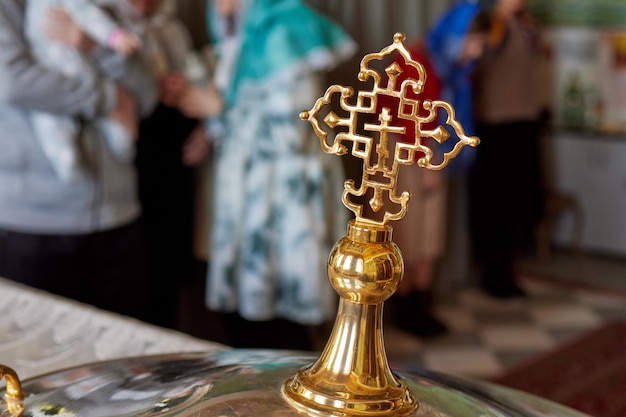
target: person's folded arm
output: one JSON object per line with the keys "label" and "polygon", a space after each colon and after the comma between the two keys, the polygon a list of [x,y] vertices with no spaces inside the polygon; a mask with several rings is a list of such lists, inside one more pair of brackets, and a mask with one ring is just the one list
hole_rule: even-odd
{"label": "person's folded arm", "polygon": [[[82,52],[93,66],[93,71],[108,80],[113,80],[127,91],[131,93],[137,106],[137,111],[142,117],[151,113],[157,101],[157,93],[156,82],[151,71],[139,57],[139,53],[129,57],[119,53],[110,48],[97,43],[77,22],[80,18],[79,10],[75,8],[81,6],[79,1],[65,4],[71,8],[67,9],[60,7],[52,7],[48,10],[43,28],[44,32],[51,40],[65,44],[69,47]],[[90,0],[81,0],[82,3]]]}
{"label": "person's folded arm", "polygon": [[110,113],[116,102],[116,88],[115,83],[103,80],[94,73],[83,72],[80,77],[69,77],[45,67],[35,60],[23,35],[21,27],[23,15],[15,1],[0,2],[0,101],[27,109],[63,115],[81,116],[89,118]]}
{"label": "person's folded arm", "polygon": [[129,58],[113,52],[109,49],[96,47],[89,53],[89,57],[96,66],[98,71],[108,79],[116,80],[122,86],[134,97],[138,107],[138,113],[144,117],[148,115],[152,112],[158,101],[158,94],[157,83],[152,73],[141,60],[139,57],[135,56]]}

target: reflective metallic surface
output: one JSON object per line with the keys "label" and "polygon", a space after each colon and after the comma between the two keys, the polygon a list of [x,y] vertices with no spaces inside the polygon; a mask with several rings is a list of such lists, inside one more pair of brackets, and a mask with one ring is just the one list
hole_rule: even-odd
{"label": "reflective metallic surface", "polygon": [[[24,401],[23,417],[55,416],[66,417],[178,416],[191,417],[256,417],[263,416],[280,417],[309,415],[314,416],[329,415],[320,413],[305,414],[295,410],[282,398],[280,391],[282,383],[302,368],[310,365],[316,358],[312,356],[295,352],[252,350],[228,350],[222,352],[139,357],[78,367],[23,381]],[[530,395],[479,381],[455,378],[421,370],[414,372],[399,372],[393,374],[406,381],[408,387],[419,399],[419,407],[411,416],[448,417],[583,417],[580,413]],[[17,416],[0,401],[0,417]],[[365,411],[362,416],[373,415]]]}
{"label": "reflective metallic surface", "polygon": [[351,221],[348,228],[348,235],[339,241],[330,255],[328,270],[330,282],[341,298],[336,322],[327,345],[318,361],[311,366],[298,372],[296,376],[288,380],[283,389],[284,396],[296,409],[311,414],[332,415],[405,416],[413,413],[419,404],[403,380],[396,377],[391,371],[387,362],[382,331],[383,302],[394,293],[401,278],[403,267],[401,255],[397,247],[391,240],[391,230],[389,226],[364,225],[356,221]]}
{"label": "reflective metallic surface", "polygon": [[1,365],[0,366],[0,380],[5,377],[6,381],[6,387],[4,396],[7,406],[8,411],[15,416],[21,416],[23,409],[23,395],[20,381],[16,373],[11,368]]}

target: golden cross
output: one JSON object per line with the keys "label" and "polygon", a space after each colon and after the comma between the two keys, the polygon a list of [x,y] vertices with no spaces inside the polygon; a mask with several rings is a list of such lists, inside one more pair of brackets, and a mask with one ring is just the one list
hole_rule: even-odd
{"label": "golden cross", "polygon": [[[413,59],[404,45],[405,35],[396,33],[392,44],[375,53],[365,55],[361,62],[358,78],[362,83],[373,79],[373,89],[359,91],[352,105],[348,100],[354,96],[354,89],[334,84],[329,87],[323,97],[319,98],[311,110],[300,113],[301,119],[309,121],[320,140],[321,147],[327,153],[343,155],[349,151],[346,144],[351,145],[351,154],[363,160],[363,171],[360,186],[356,188],[354,179],[349,179],[344,183],[343,202],[355,215],[357,221],[385,225],[388,221],[401,219],[406,213],[409,194],[406,190],[397,195],[396,185],[399,165],[412,165],[418,155],[424,154],[417,160],[418,166],[436,171],[446,166],[450,160],[456,157],[464,146],[478,146],[479,140],[476,136],[468,137],[454,115],[454,110],[449,103],[439,100],[421,100],[410,97],[410,93],[420,96],[427,78],[423,65]],[[382,94],[398,100],[397,118],[415,125],[415,135],[411,142],[396,142],[392,157],[389,141],[389,134],[406,134],[406,127],[393,125],[391,110],[385,107],[378,111],[378,102]],[[451,150],[441,154],[441,161],[434,164],[433,159],[436,150],[423,143],[423,139],[430,138],[442,145],[451,136],[443,125],[428,130],[424,126],[436,120],[440,108],[447,113],[446,124],[455,131],[459,140]],[[387,57],[400,55],[406,65],[417,69],[418,79],[407,78],[398,85],[398,78],[403,71],[402,66],[395,61],[385,69],[387,82],[384,87],[381,75],[371,67],[372,60],[383,62]],[[384,210],[381,220],[366,218],[363,205],[351,200],[349,196],[362,197],[369,191],[373,194],[368,204],[376,214],[387,205],[385,198],[394,205],[401,206],[397,211]],[[359,133],[358,120],[360,115],[374,115],[379,113],[377,123],[363,123],[363,130],[371,136]],[[343,118],[331,110],[331,102],[338,93]],[[329,131],[335,132],[329,142]],[[424,109],[427,114],[421,115],[420,109]],[[372,152],[376,158],[372,163]]]}

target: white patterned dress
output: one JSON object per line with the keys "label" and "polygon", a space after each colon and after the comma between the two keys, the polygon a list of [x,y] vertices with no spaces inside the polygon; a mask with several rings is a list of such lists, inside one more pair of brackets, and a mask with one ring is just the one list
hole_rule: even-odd
{"label": "white patterned dress", "polygon": [[328,280],[326,270],[330,250],[339,238],[345,235],[348,212],[341,202],[344,173],[340,158],[323,152],[309,124],[298,119],[299,112],[309,108],[321,94],[318,77],[315,73],[304,70],[275,76],[270,83],[245,83],[241,85],[236,103],[226,114],[226,133],[216,150],[215,187],[206,302],[210,309],[228,312],[238,311],[243,318],[260,321],[281,317],[301,324],[319,324],[333,318],[336,312],[337,297]]}

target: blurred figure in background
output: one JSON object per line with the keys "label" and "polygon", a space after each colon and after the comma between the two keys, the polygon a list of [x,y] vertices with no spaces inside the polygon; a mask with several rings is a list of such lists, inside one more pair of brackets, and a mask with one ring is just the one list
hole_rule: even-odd
{"label": "blurred figure in background", "polygon": [[[398,179],[398,187],[411,192],[408,214],[394,228],[394,239],[402,251],[405,264],[405,275],[394,298],[397,308],[395,323],[401,328],[420,337],[431,337],[445,333],[448,327],[436,317],[434,310],[434,283],[438,262],[443,256],[447,246],[448,195],[450,177],[456,179],[466,174],[474,159],[474,150],[466,147],[443,171],[433,171],[413,166],[402,167],[403,172]],[[442,99],[450,102],[455,108],[455,115],[469,136],[475,134],[471,106],[471,73],[486,41],[487,29],[483,28],[484,19],[479,20],[480,5],[473,1],[461,1],[453,6],[439,19],[428,33],[424,41],[414,42],[408,45],[411,55],[424,66],[427,76],[421,99],[435,100]],[[449,152],[458,140],[453,130],[448,127],[451,137],[442,144],[431,144],[436,153]],[[425,128],[434,128],[438,125],[445,126],[447,114],[440,112],[437,123]],[[402,77],[409,75],[417,79],[417,73],[410,74],[411,68],[404,67]],[[413,128],[409,124],[406,137],[410,142],[414,134]]]}
{"label": "blurred figure in background", "polygon": [[[41,0],[26,2],[25,33],[38,62],[46,67],[57,70],[68,76],[75,77],[93,65],[82,51],[49,38],[43,29],[47,14],[53,6],[62,7],[72,18],[74,22],[84,22],[80,29],[85,32],[101,47],[108,47],[125,56],[131,56],[141,44],[140,39],[132,33],[124,29],[93,0]],[[43,150],[48,158],[56,173],[62,180],[73,181],[84,174],[79,148],[76,143],[79,127],[78,121],[69,116],[61,116],[45,112],[31,112],[32,124]],[[136,123],[126,127],[114,119],[105,118],[100,121],[99,126],[112,152],[118,158],[130,160],[134,157],[134,142],[137,131]]]}
{"label": "blurred figure in background", "polygon": [[[437,264],[445,249],[447,186],[444,172],[425,169],[415,164],[401,167],[397,182],[398,190],[411,192],[407,214],[393,225],[393,237],[402,254],[405,268],[404,275],[394,296],[390,301],[394,307],[394,323],[400,328],[419,337],[432,337],[446,333],[447,327],[434,314],[434,282]],[[412,59],[422,64],[427,76],[422,92],[416,99],[423,100],[438,100],[441,92],[441,83],[433,68],[422,38],[406,44]],[[415,139],[415,125],[398,118],[392,123],[402,125],[406,130],[405,134],[398,136],[393,139],[404,142],[413,143]],[[408,78],[419,79],[418,71],[413,67],[404,63],[404,59],[397,57],[394,61],[403,68],[396,82],[400,83]],[[379,112],[386,106],[394,114],[398,113],[399,100],[386,96],[380,96],[377,104]],[[421,128],[428,129],[436,127],[428,125]],[[422,157],[421,152],[416,158]]]}
{"label": "blurred figure in background", "polygon": [[148,314],[146,320],[157,325],[173,328],[177,326],[178,294],[182,285],[190,281],[193,269],[193,230],[194,226],[195,166],[208,155],[209,145],[199,119],[187,117],[178,110],[179,101],[190,82],[185,77],[186,63],[192,51],[190,36],[186,28],[176,16],[174,0],[117,0],[117,9],[125,25],[144,40],[139,56],[151,70],[159,85],[159,102],[153,112],[141,121],[137,146],[138,191],[142,210],[142,228],[146,242]]}
{"label": "blurred figure in background", "polygon": [[[52,9],[47,17],[46,32],[52,39],[81,50],[96,64],[72,77],[51,69],[34,60],[34,55],[23,33],[25,1],[5,0],[0,3],[0,149],[0,276],[113,311],[142,318],[144,282],[143,277],[143,246],[138,221],[140,210],[136,195],[136,177],[132,161],[118,159],[113,153],[97,123],[102,117],[110,117],[125,126],[136,126],[135,114],[150,111],[156,99],[155,84],[149,73],[135,60],[98,46],[89,38],[63,9]],[[35,110],[75,118],[80,127],[75,141],[83,158],[85,175],[70,183],[59,178],[35,134],[30,117]],[[112,74],[133,89],[135,100],[116,82],[105,78],[101,74]]]}
{"label": "blurred figure in background", "polygon": [[[477,61],[482,55],[485,49],[490,28],[490,18],[486,11],[478,0],[461,0],[451,7],[434,25],[427,35],[426,44],[428,55],[432,61],[434,69],[442,84],[441,99],[450,102],[454,108],[456,119],[460,122],[468,136],[476,135],[473,105],[473,78]],[[446,172],[453,171],[453,175],[466,175],[475,158],[475,148],[465,147],[459,155],[450,165]],[[451,148],[458,140],[455,133],[451,132],[453,136],[447,142]]]}
{"label": "blurred figure in background", "polygon": [[421,168],[415,164],[410,166],[402,167],[403,174],[398,176],[398,189],[411,192],[408,214],[394,225],[394,240],[401,250],[405,266],[404,276],[394,297],[397,309],[394,321],[398,327],[419,337],[432,337],[447,333],[447,326],[436,316],[435,305],[434,282],[438,260],[442,257],[446,247],[446,224],[447,180],[444,173]]}
{"label": "blurred figure in background", "polygon": [[[428,55],[432,61],[435,74],[441,79],[442,89],[440,98],[452,104],[455,111],[455,117],[461,124],[466,134],[470,136],[476,135],[473,105],[473,87],[476,64],[485,49],[491,20],[483,4],[477,0],[458,0],[443,13],[428,32],[426,36],[426,44]],[[438,272],[444,283],[467,279],[471,270],[471,250],[470,246],[467,195],[469,173],[476,158],[476,148],[464,147],[456,158],[451,161],[443,172],[446,176],[448,187],[448,202],[446,223],[450,225],[446,238],[448,251],[444,255]],[[442,145],[442,151],[450,151],[459,139],[453,129],[447,128],[451,136]],[[445,125],[447,115],[440,111],[439,124]]]}
{"label": "blurred figure in background", "polygon": [[[347,212],[339,200],[344,177],[340,159],[323,153],[310,127],[299,119],[299,112],[310,107],[322,93],[321,71],[331,69],[355,51],[355,44],[338,26],[312,10],[300,0],[215,0],[209,6],[209,30],[217,44],[218,63],[214,80],[224,99],[223,134],[216,143],[215,189],[206,300],[209,309],[229,313],[227,323],[233,346],[255,346],[312,349],[306,326],[324,324],[335,317],[337,298],[327,279],[326,266],[331,247],[345,232]],[[191,115],[205,117],[216,114],[209,106],[216,100],[205,90],[192,91],[182,100]]]}
{"label": "blurred figure in background", "polygon": [[540,116],[542,108],[539,78],[541,51],[539,31],[528,12],[524,0],[496,0],[491,9],[492,23],[488,45],[476,69],[475,91],[476,127],[481,143],[477,148],[477,158],[470,177],[469,197],[470,201],[470,230],[475,258],[481,274],[480,285],[486,293],[499,298],[523,296],[524,292],[517,282],[514,261],[522,238],[528,241],[541,217],[543,196],[540,156]]}

